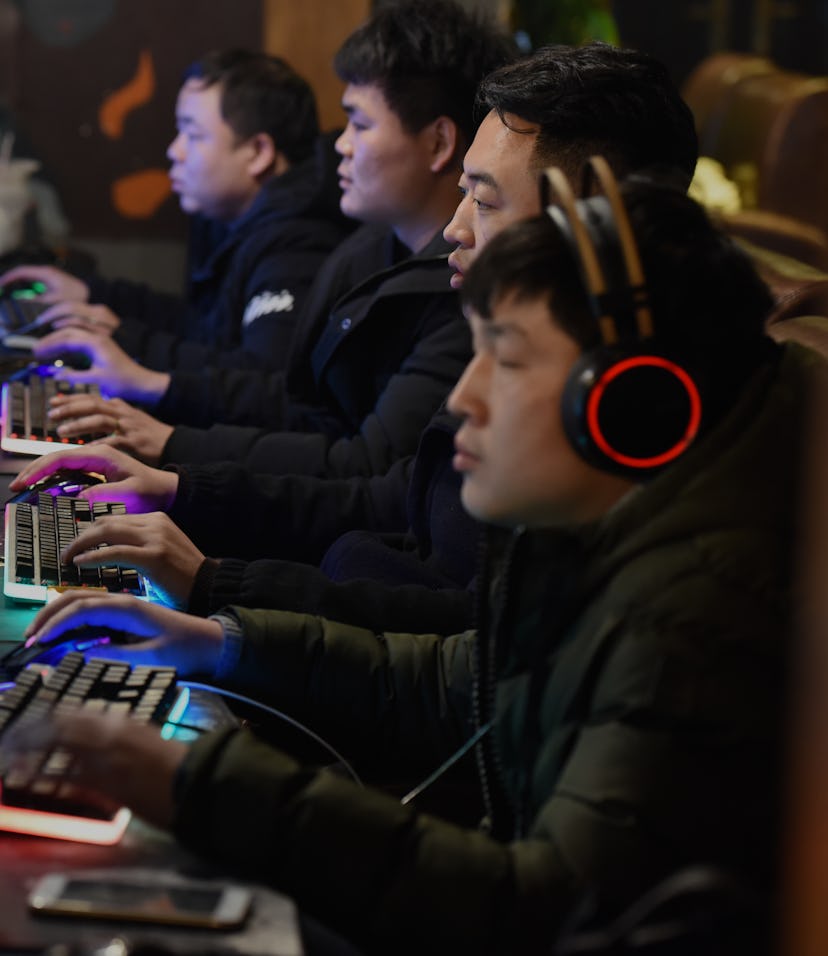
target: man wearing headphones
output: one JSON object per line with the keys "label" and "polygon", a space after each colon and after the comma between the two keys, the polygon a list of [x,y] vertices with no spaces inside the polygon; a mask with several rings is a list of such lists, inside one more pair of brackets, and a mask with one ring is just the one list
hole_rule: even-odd
{"label": "man wearing headphones", "polygon": [[[680,190],[633,181],[620,194],[598,161],[599,194],[576,203],[561,177],[550,176],[549,215],[507,228],[488,244],[466,275],[463,293],[474,339],[474,356],[452,394],[449,407],[462,418],[454,457],[466,509],[489,526],[477,631],[453,636],[377,633],[310,616],[233,608],[206,622],[126,598],[62,597],[39,614],[32,634],[46,641],[79,624],[102,623],[144,635],[146,657],[215,676],[307,719],[362,768],[380,766],[416,782],[476,735],[486,827],[472,831],[442,822],[390,797],[301,766],[242,731],[217,732],[188,746],[160,740],[154,731],[84,715],[39,730],[77,753],[83,779],[175,833],[187,845],[273,884],[358,946],[375,953],[547,953],[579,903],[588,897],[601,914],[613,913],[662,878],[695,863],[720,867],[768,893],[775,875],[787,666],[792,624],[793,529],[810,378],[805,356],[769,342],[762,328],[771,297],[746,258]],[[26,750],[25,734],[11,748]]]}
{"label": "man wearing headphones", "polygon": [[[152,471],[124,456],[89,448],[80,456],[55,455],[29,466],[11,486],[20,489],[52,467],[85,467],[106,472],[110,485],[90,492],[90,496],[127,497],[130,511],[167,511],[170,516],[133,514],[107,519],[77,538],[68,555],[85,563],[116,561],[141,568],[180,608],[205,616],[230,603],[309,612],[371,628],[452,632],[471,626],[477,529],[459,503],[459,477],[451,467],[456,419],[442,410],[433,417],[421,438],[417,454],[396,464],[383,477],[334,481],[292,476],[257,476],[241,464],[187,465],[163,472]],[[662,65],[645,54],[597,43],[578,48],[548,47],[488,75],[478,91],[478,108],[486,115],[464,159],[460,201],[444,236],[453,245],[454,287],[486,242],[507,224],[540,212],[536,177],[546,165],[561,165],[575,183],[582,164],[593,151],[604,154],[619,177],[654,164],[669,166],[684,186],[690,183],[697,157],[693,118]],[[166,489],[161,495],[137,493],[146,478],[149,487]]]}

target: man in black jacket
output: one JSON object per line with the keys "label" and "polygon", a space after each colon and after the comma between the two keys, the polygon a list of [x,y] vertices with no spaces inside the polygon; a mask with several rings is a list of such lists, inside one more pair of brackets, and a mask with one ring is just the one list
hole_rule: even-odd
{"label": "man in black jacket", "polygon": [[[210,733],[188,746],[129,721],[78,712],[26,728],[8,746],[24,760],[56,742],[77,757],[75,783],[101,791],[175,833],[185,846],[279,890],[367,953],[518,954],[588,951],[634,952],[640,939],[667,939],[663,953],[757,953],[772,935],[757,917],[776,909],[782,845],[787,729],[790,712],[797,531],[808,445],[814,438],[814,362],[791,346],[781,350],[763,332],[772,298],[746,258],[681,191],[653,183],[629,182],[618,199],[602,169],[603,193],[579,202],[558,184],[549,215],[507,228],[490,243],[469,271],[464,290],[476,351],[449,402],[463,422],[454,442],[464,505],[490,526],[477,629],[456,635],[381,632],[285,611],[228,608],[206,621],[120,595],[64,594],[40,613],[30,632],[34,642],[59,640],[84,625],[128,630],[144,643],[106,648],[114,659],[173,664],[274,703],[322,734],[364,773],[382,769],[417,784],[402,800],[298,763],[248,732],[231,729]],[[476,743],[478,788],[487,812],[479,827],[459,827],[417,807],[421,792]],[[695,894],[734,882],[757,907],[739,905],[722,939],[719,909],[737,894]],[[586,914],[603,930],[569,944],[567,929]],[[670,877],[687,869],[684,898],[671,899]]]}
{"label": "man in black jacket", "polygon": [[[364,626],[392,630],[441,630],[444,634],[470,625],[477,530],[459,501],[459,477],[452,467],[454,418],[443,410],[430,420],[415,455],[398,462],[382,477],[339,480],[256,475],[242,465],[184,466],[161,473],[108,451],[50,457],[29,467],[11,486],[15,489],[68,462],[106,473],[113,485],[90,490],[88,496],[129,500],[131,511],[167,511],[177,527],[163,514],[107,519],[79,538],[69,553],[83,563],[119,561],[143,567],[177,606],[206,615],[229,603],[312,612]],[[643,54],[596,44],[577,49],[549,48],[487,77],[478,96],[487,115],[465,159],[461,184],[465,194],[445,235],[458,246],[450,258],[458,264],[458,277],[494,233],[509,223],[538,211],[537,171],[554,161],[563,162],[574,183],[583,162],[595,149],[607,155],[621,174],[655,163],[676,168],[686,184],[693,172],[696,147],[693,119],[662,66]],[[109,545],[100,552],[82,553],[105,540]],[[221,562],[203,555],[225,555]]]}
{"label": "man in black jacket", "polygon": [[414,452],[419,435],[448,392],[469,355],[468,335],[450,279],[443,229],[456,207],[456,183],[464,153],[474,134],[472,111],[475,90],[483,75],[512,58],[512,43],[499,29],[467,13],[452,0],[411,0],[382,9],[345,41],[334,62],[339,75],[347,84],[342,101],[349,121],[337,143],[343,212],[367,224],[341,245],[321,269],[297,327],[286,374],[213,367],[159,374],[123,359],[107,339],[65,329],[43,340],[37,354],[45,358],[68,348],[84,350],[94,364],[88,372],[63,371],[63,379],[98,382],[104,390],[154,407],[175,429],[123,404],[71,399],[60,405],[59,414],[76,418],[61,434],[87,430],[117,434],[106,440],[149,461],[243,460],[256,470],[338,476],[384,473],[396,459]]}
{"label": "man in black jacket", "polygon": [[156,292],[146,285],[92,275],[82,280],[50,267],[19,266],[0,280],[39,279],[48,287],[43,299],[56,302],[42,317],[42,323],[112,333],[114,342],[152,369],[198,369],[209,361],[233,367],[265,364],[282,367],[295,324],[319,267],[351,228],[339,209],[339,194],[329,137],[319,137],[315,99],[309,84],[281,59],[258,52],[232,50],[209,54],[187,68],[176,106],[177,135],[169,146],[170,178],[183,210],[220,233],[208,255],[193,263],[186,299]]}

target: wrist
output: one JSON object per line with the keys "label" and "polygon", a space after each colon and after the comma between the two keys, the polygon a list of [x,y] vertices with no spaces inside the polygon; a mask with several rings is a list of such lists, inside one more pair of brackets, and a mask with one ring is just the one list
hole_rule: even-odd
{"label": "wrist", "polygon": [[211,618],[203,619],[188,618],[189,622],[193,629],[196,642],[195,649],[191,657],[191,672],[215,677],[225,652],[226,638],[225,632],[221,623]]}
{"label": "wrist", "polygon": [[225,679],[232,674],[236,667],[240,658],[244,636],[243,628],[239,619],[230,608],[226,608],[208,618],[211,623],[220,627],[222,634],[222,646],[221,653],[216,661],[213,673],[214,679],[219,680]]}
{"label": "wrist", "polygon": [[168,513],[172,510],[178,493],[179,481],[179,476],[177,472],[164,469],[154,469],[157,473],[159,482],[158,505],[158,510]]}
{"label": "wrist", "polygon": [[136,384],[136,393],[131,399],[149,407],[153,407],[159,403],[169,387],[171,378],[169,373],[155,371],[141,367],[140,379]]}

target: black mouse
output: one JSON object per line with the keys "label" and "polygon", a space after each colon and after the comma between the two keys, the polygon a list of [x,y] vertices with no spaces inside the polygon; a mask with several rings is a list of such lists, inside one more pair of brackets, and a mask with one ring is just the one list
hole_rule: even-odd
{"label": "black mouse", "polygon": [[0,673],[6,679],[12,679],[29,665],[56,666],[67,653],[77,651],[89,656],[106,657],[106,647],[111,644],[134,643],[144,639],[110,629],[88,626],[66,631],[56,642],[37,643],[27,647],[24,642],[17,645],[0,659]]}
{"label": "black mouse", "polygon": [[5,298],[33,298],[46,292],[47,288],[43,282],[36,280],[17,279],[0,286],[0,297]]}
{"label": "black mouse", "polygon": [[[87,354],[79,349],[69,350],[46,359],[37,359],[34,355],[34,350],[39,340],[38,336],[30,332],[22,334],[10,330],[0,341],[2,348],[2,354],[17,357],[27,357],[31,363],[31,372],[47,376],[53,375],[58,368],[69,368],[81,371],[88,370],[93,365]],[[45,327],[41,332],[49,332]]]}
{"label": "black mouse", "polygon": [[76,496],[86,488],[105,482],[104,478],[97,474],[74,469],[60,469],[45,476],[8,500],[5,504],[23,502],[34,503],[37,499],[38,494],[45,492],[55,497],[62,496]]}

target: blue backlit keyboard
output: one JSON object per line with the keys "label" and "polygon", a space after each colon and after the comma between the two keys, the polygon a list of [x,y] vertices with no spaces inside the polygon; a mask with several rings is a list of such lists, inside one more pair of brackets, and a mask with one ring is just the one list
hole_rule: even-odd
{"label": "blue backlit keyboard", "polygon": [[[0,739],[11,726],[35,720],[52,712],[57,719],[70,709],[117,714],[138,722],[159,724],[161,736],[191,739],[206,730],[238,722],[219,696],[178,685],[174,668],[126,664],[96,657],[86,660],[81,652],[70,651],[54,667],[32,664],[18,674],[15,683],[0,694]],[[130,818],[129,811],[79,789],[73,781],[73,757],[62,748],[31,750],[0,774],[0,830],[92,843],[113,844],[121,838]]]}

